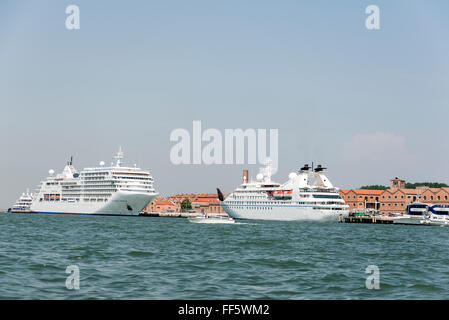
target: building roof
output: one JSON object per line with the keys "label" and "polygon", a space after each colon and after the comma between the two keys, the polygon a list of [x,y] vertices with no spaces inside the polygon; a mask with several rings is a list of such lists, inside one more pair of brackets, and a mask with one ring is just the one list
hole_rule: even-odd
{"label": "building roof", "polygon": [[415,189],[402,188],[400,189],[396,189],[401,191],[404,192],[406,194],[419,194],[423,192],[423,190]]}
{"label": "building roof", "polygon": [[173,205],[175,204],[171,201],[160,198],[155,198],[157,199],[153,200],[151,204],[156,205]]}
{"label": "building roof", "polygon": [[385,191],[383,190],[378,190],[360,189],[352,189],[349,191],[352,191],[357,194],[360,195],[379,195]]}

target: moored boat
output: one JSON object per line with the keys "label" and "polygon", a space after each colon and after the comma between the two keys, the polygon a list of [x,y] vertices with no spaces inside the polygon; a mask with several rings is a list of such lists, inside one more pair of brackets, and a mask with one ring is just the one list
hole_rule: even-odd
{"label": "moored boat", "polygon": [[31,213],[36,213],[100,215],[137,215],[158,195],[153,186],[153,178],[148,171],[144,171],[136,166],[132,167],[122,165],[123,155],[121,147],[115,158],[116,162],[107,167],[102,160],[98,167],[86,168],[79,172],[74,167],[72,158],[68,161],[61,174],[55,174],[54,170],[49,170],[49,176],[41,182],[33,198],[30,208]]}
{"label": "moored boat", "polygon": [[25,213],[30,212],[30,208],[33,198],[33,193],[30,193],[28,188],[27,191],[20,196],[20,197],[12,207],[11,206],[10,212],[17,213]]}
{"label": "moored boat", "polygon": [[406,210],[406,214],[400,216],[393,219],[393,224],[415,225],[419,225],[428,224],[427,222],[430,216],[429,209],[429,205],[424,203],[415,202],[408,205]]}

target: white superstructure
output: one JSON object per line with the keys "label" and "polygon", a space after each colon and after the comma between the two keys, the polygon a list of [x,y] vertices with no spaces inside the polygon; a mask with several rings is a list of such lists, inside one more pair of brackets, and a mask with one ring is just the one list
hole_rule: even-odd
{"label": "white superstructure", "polygon": [[338,191],[324,174],[324,168],[319,166],[314,170],[305,165],[298,173],[290,173],[288,182],[281,184],[271,181],[271,161],[257,176],[255,182],[248,182],[247,176],[244,176],[243,183],[225,199],[219,190],[220,203],[229,216],[239,219],[266,220],[335,220],[349,216],[349,207],[340,196]]}
{"label": "white superstructure", "polygon": [[449,205],[447,204],[438,204],[434,205],[430,205],[429,212],[430,210],[430,216],[427,222],[428,224],[432,225],[445,226],[449,226]]}
{"label": "white superstructure", "polygon": [[29,192],[28,188],[27,191],[21,195],[19,199],[16,202],[11,209],[11,212],[28,212],[30,211],[30,207],[33,199],[33,194]]}
{"label": "white superstructure", "polygon": [[36,213],[94,214],[103,215],[137,215],[158,195],[153,186],[153,178],[148,171],[144,171],[137,167],[127,167],[122,165],[123,153],[121,147],[115,158],[116,162],[109,167],[105,167],[103,160],[98,167],[86,168],[79,172],[74,168],[72,160],[68,162],[62,172],[55,175],[53,170],[49,170],[49,177],[41,182],[31,204],[31,212]]}

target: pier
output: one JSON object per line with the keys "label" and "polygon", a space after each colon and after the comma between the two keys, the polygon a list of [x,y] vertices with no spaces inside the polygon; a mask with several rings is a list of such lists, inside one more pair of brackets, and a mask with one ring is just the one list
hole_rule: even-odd
{"label": "pier", "polygon": [[393,224],[393,219],[392,217],[380,216],[359,216],[353,217],[355,216],[349,216],[351,217],[344,218],[344,222],[347,223],[359,223],[380,224]]}

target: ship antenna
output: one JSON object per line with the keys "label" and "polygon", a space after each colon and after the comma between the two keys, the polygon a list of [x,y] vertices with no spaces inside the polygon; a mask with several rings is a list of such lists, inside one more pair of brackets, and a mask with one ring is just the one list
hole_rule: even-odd
{"label": "ship antenna", "polygon": [[122,161],[124,154],[122,151],[122,149],[120,145],[119,150],[117,154],[114,158],[116,159],[116,166],[119,167],[122,165]]}

